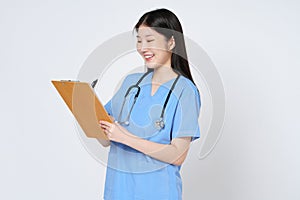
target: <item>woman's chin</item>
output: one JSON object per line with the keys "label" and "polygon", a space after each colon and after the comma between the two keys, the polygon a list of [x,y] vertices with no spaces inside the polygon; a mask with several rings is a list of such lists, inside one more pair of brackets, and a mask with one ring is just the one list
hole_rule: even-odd
{"label": "woman's chin", "polygon": [[145,62],[145,66],[150,69],[153,69],[159,67],[158,63],[149,62]]}
{"label": "woman's chin", "polygon": [[146,63],[145,62],[145,66],[150,69],[154,69],[155,67],[155,66],[150,64],[150,65]]}

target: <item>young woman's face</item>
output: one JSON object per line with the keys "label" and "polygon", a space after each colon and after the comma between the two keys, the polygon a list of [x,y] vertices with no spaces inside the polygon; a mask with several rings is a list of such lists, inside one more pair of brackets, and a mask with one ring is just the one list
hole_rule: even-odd
{"label": "young woman's face", "polygon": [[143,58],[147,67],[152,69],[157,68],[163,66],[171,66],[171,57],[172,53],[169,49],[170,45],[170,41],[168,42],[165,37],[165,36],[159,33],[153,29],[147,26],[141,25],[138,30],[137,37],[137,50],[139,53]]}

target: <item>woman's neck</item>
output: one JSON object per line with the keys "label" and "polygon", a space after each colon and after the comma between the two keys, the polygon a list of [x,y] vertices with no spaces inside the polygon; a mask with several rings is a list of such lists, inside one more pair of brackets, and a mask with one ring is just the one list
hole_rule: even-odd
{"label": "woman's neck", "polygon": [[168,66],[160,66],[162,67],[155,68],[153,71],[152,81],[156,83],[157,83],[161,84],[170,80],[176,77],[177,77],[177,75],[170,66],[166,67]]}

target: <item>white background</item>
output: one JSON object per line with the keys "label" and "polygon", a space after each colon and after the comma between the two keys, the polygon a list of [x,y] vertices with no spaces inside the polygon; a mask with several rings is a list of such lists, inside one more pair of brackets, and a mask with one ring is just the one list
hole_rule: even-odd
{"label": "white background", "polygon": [[182,169],[184,189],[184,199],[227,200],[293,200],[300,199],[300,156],[300,126],[299,119],[300,105],[299,57],[300,47],[300,2],[288,0],[262,1],[224,1],[220,0],[204,1],[118,1],[58,1],[18,0],[6,1],[0,0],[0,54],[1,94],[0,115],[1,127],[0,150],[0,199],[23,199],[40,200],[67,199],[78,200],[87,199],[92,200],[101,199],[103,190],[105,167],[94,159],[83,147],[74,126],[74,119],[50,83],[50,79],[75,79],[84,61],[93,50],[103,42],[115,35],[132,29],[140,16],[151,9],[165,7],[174,11],[182,22],[185,34],[203,47],[215,64],[222,78],[226,95],[226,117],[222,135],[214,151],[205,160],[188,159]]}

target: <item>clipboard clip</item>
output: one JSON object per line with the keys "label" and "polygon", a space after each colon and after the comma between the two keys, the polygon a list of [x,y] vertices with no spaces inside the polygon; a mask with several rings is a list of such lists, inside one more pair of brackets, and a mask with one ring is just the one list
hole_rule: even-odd
{"label": "clipboard clip", "polygon": [[72,82],[70,81],[75,82],[81,82],[78,80],[59,80],[62,82]]}
{"label": "clipboard clip", "polygon": [[91,86],[93,89],[96,85],[98,81],[98,79],[94,80],[91,84]]}
{"label": "clipboard clip", "polygon": [[60,80],[60,82],[62,82],[63,86],[65,82],[81,82],[78,80]]}
{"label": "clipboard clip", "polygon": [[[91,86],[93,89],[96,85],[98,81],[98,79],[94,80],[91,84]],[[70,81],[75,82],[81,82],[78,80],[59,80],[62,82],[72,82]]]}

